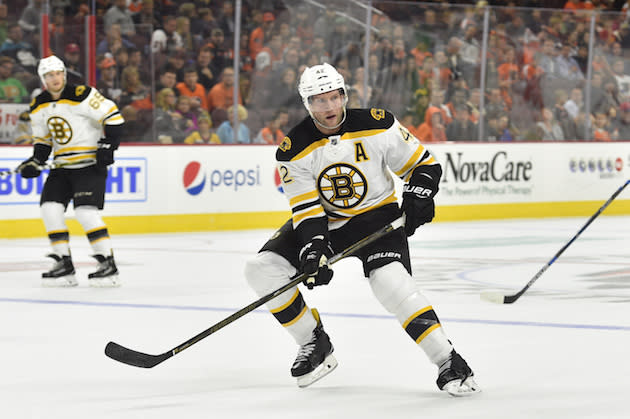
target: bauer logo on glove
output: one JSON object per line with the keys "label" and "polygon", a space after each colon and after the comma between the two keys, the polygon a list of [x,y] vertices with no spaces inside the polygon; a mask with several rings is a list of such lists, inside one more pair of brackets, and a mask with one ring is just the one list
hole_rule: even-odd
{"label": "bauer logo on glove", "polygon": [[406,217],[405,228],[405,232],[407,236],[413,235],[418,227],[424,224],[432,221],[435,215],[435,207],[433,198],[438,191],[438,183],[441,173],[438,168],[433,175],[416,169],[410,179],[409,183],[404,185],[403,190],[402,210]]}
{"label": "bauer logo on glove", "polygon": [[432,189],[426,188],[421,186],[406,184],[403,189],[404,194],[405,193],[411,193],[415,194],[418,198],[430,198],[435,195],[434,194]]}

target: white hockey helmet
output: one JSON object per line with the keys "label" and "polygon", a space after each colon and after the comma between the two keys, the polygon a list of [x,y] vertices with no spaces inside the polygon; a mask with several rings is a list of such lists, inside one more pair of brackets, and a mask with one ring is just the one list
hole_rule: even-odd
{"label": "white hockey helmet", "polygon": [[340,89],[344,92],[344,108],[347,101],[347,94],[343,77],[331,64],[325,63],[324,64],[307,67],[302,74],[299,83],[298,90],[304,105],[311,115],[312,115],[309,103],[309,98],[316,95]]}
{"label": "white hockey helmet", "polygon": [[40,60],[38,67],[38,74],[43,85],[46,86],[46,83],[44,77],[47,73],[54,71],[64,71],[64,82],[65,84],[67,71],[64,62],[60,59],[54,55],[52,55],[47,57]]}

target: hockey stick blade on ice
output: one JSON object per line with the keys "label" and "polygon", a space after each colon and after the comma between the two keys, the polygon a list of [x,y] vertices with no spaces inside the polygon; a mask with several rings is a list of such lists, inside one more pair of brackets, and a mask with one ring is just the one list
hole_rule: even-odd
{"label": "hockey stick blade on ice", "polygon": [[[125,347],[114,342],[109,342],[105,348],[105,355],[119,362],[133,366],[144,368],[152,368],[200,341],[283,293],[299,284],[306,278],[306,274],[300,274],[289,281],[287,284],[241,309],[214,325],[179,345],[164,353],[157,355],[153,355],[133,350]],[[404,217],[400,217],[373,233],[367,236],[345,249],[341,252],[330,257],[327,262],[329,266],[351,255],[368,244],[403,226],[404,224]]]}
{"label": "hockey stick blade on ice", "polygon": [[522,289],[515,294],[511,295],[506,295],[499,292],[486,291],[481,293],[481,298],[487,301],[499,304],[511,304],[518,300],[542,275],[560,256],[578,237],[609,205],[623,190],[630,182],[629,178],[625,183],[618,188],[613,194],[584,225],[572,238],[569,242],[564,245],[554,256],[551,260],[538,271]]}

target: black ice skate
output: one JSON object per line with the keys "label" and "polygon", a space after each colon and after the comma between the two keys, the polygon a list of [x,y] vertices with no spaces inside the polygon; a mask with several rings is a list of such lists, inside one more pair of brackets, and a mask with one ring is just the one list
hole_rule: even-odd
{"label": "black ice skate", "polygon": [[117,287],[121,285],[118,279],[118,270],[116,266],[112,255],[106,257],[102,255],[92,255],[99,263],[97,271],[89,274],[88,279],[90,286],[95,287]]}
{"label": "black ice skate", "polygon": [[439,389],[447,392],[453,396],[468,396],[480,392],[480,390],[473,377],[474,374],[463,358],[453,349],[450,354],[449,358],[439,367],[439,374],[436,382]]}
{"label": "black ice skate", "polygon": [[42,274],[42,286],[47,287],[71,287],[79,285],[75,278],[75,269],[72,262],[71,256],[62,256],[55,254],[49,254],[48,257],[52,258],[55,262],[51,270]]}
{"label": "black ice skate", "polygon": [[291,375],[297,378],[297,383],[300,388],[306,387],[327,375],[335,369],[338,364],[332,353],[334,349],[330,341],[329,337],[324,330],[317,310],[313,309],[312,312],[317,322],[317,327],[313,330],[311,340],[304,345],[300,347],[297,357],[292,366],[291,371]]}

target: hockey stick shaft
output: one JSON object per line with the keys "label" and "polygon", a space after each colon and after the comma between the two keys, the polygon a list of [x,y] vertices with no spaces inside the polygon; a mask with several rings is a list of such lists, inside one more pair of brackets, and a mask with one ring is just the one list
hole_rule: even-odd
{"label": "hockey stick shaft", "polygon": [[[53,162],[39,166],[39,170],[50,170],[60,168],[67,166],[76,164],[95,163],[96,159],[86,159],[73,162]],[[0,172],[0,177],[13,174],[18,173],[18,168],[6,171]]]}
{"label": "hockey stick shaft", "polygon": [[606,202],[600,207],[596,213],[592,215],[589,219],[575,235],[555,254],[551,260],[538,271],[520,291],[513,295],[499,295],[496,293],[488,293],[482,294],[482,298],[493,302],[509,304],[513,303],[521,297],[542,275],[563,253],[580,235],[613,201],[623,190],[630,182],[629,178],[624,184],[620,186]]}
{"label": "hockey stick shaft", "polygon": [[[105,354],[109,357],[119,362],[138,367],[145,368],[151,368],[179,353],[252,311],[299,284],[308,276],[305,274],[299,274],[283,286],[253,302],[193,337],[168,351],[159,355],[152,355],[136,351],[122,346],[114,342],[109,342],[105,348]],[[400,217],[384,227],[358,241],[341,252],[332,256],[328,259],[327,264],[329,266],[351,255],[360,249],[380,238],[404,225],[404,217]]]}

